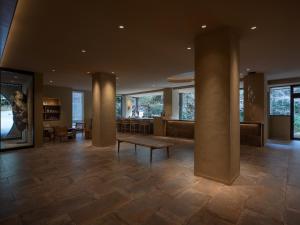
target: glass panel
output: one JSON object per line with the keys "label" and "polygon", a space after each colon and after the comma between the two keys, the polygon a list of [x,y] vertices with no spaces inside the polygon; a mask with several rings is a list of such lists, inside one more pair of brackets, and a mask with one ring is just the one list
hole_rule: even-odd
{"label": "glass panel", "polygon": [[300,98],[295,98],[294,101],[294,138],[296,138],[300,139]]}
{"label": "glass panel", "polygon": [[0,85],[1,121],[1,150],[24,147],[31,146],[33,145],[33,126],[34,128],[33,119],[33,76],[31,73],[21,72],[15,72],[11,71],[1,70]]}
{"label": "glass panel", "polygon": [[122,116],[122,96],[116,96],[116,116],[117,118],[121,118]]}
{"label": "glass panel", "polygon": [[161,116],[161,115],[163,111],[163,96],[161,95],[145,95],[147,96],[142,96],[137,98],[138,100],[138,107],[136,113],[137,116],[141,118],[152,118],[155,116]]}
{"label": "glass panel", "polygon": [[183,120],[194,120],[195,106],[195,98],[194,93],[181,93],[181,102],[180,111],[181,109],[180,115],[180,119]]}
{"label": "glass panel", "polygon": [[270,88],[270,115],[290,115],[290,101],[291,103],[290,96],[290,86],[285,86],[287,87],[280,87]]}
{"label": "glass panel", "polygon": [[84,122],[84,93],[82,92],[73,92],[72,95],[72,120],[73,126],[77,123]]}
{"label": "glass panel", "polygon": [[296,93],[300,93],[300,86],[295,86],[297,87],[293,87],[293,92]]}
{"label": "glass panel", "polygon": [[244,90],[242,89],[240,89],[240,121],[244,121]]}

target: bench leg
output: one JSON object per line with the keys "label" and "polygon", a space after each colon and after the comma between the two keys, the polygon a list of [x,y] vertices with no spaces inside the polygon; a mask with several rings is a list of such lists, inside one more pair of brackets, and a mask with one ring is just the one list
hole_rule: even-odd
{"label": "bench leg", "polygon": [[153,148],[150,148],[150,163],[152,163],[152,156]]}
{"label": "bench leg", "polygon": [[169,151],[169,147],[166,148],[167,154],[167,158],[171,157],[170,156]]}

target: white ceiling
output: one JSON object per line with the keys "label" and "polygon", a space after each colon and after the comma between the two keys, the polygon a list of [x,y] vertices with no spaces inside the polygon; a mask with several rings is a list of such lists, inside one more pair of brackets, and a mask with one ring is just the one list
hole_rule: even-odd
{"label": "white ceiling", "polygon": [[[213,0],[207,1],[193,0],[166,0],[136,1],[97,0],[92,1],[56,0],[19,0],[2,60],[1,66],[33,71],[44,72],[46,84],[53,79],[54,85],[71,87],[75,89],[91,89],[91,78],[86,72],[102,71],[107,72],[115,72],[119,78],[117,82],[118,93],[125,93],[171,86],[166,79],[170,76],[193,71],[194,64],[193,41],[196,35],[223,25],[231,26],[239,30],[241,34],[241,72],[246,74],[246,68],[256,71],[264,72],[270,76],[274,74],[288,74],[294,76],[299,76],[300,66],[300,18],[299,13],[300,5],[299,1],[287,1],[271,0],[267,1]],[[126,25],[124,30],[118,29],[118,25]],[[201,24],[206,24],[208,29],[201,29]],[[257,29],[253,32],[250,27],[256,25]],[[81,53],[81,49],[86,49],[88,53]],[[193,47],[190,51],[185,48],[189,46]],[[50,72],[54,67],[57,72]]]}

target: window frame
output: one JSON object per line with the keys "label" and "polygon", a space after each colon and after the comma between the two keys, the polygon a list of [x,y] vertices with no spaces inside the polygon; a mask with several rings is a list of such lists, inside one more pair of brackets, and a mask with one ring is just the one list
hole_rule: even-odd
{"label": "window frame", "polygon": [[[268,110],[268,116],[277,116],[290,117],[291,115],[292,94],[292,85],[281,85],[279,86],[273,86],[269,87],[268,98],[268,106],[267,104]],[[289,115],[277,114],[271,114],[271,89],[276,88],[283,88],[285,87],[289,87],[290,89],[290,111]]]}
{"label": "window frame", "polygon": [[[73,90],[72,93],[72,127],[74,127],[76,123],[84,123],[85,119],[85,115],[84,111],[85,107],[85,103],[84,98],[85,98],[84,91],[77,90]],[[81,121],[77,120],[74,120],[73,111],[73,94],[75,93],[79,93],[81,94],[82,102],[81,106],[82,110],[82,119]]]}
{"label": "window frame", "polygon": [[116,95],[116,104],[115,102],[117,108],[117,98],[120,98],[121,102],[120,106],[121,104],[121,106],[120,110],[121,109],[120,117],[118,117],[117,110],[116,113],[116,118],[121,118],[123,117],[123,95]]}
{"label": "window frame", "polygon": [[297,84],[289,86],[291,87],[291,101],[290,118],[290,138],[293,140],[300,140],[299,138],[295,138],[294,133],[294,119],[295,121],[294,114],[294,99],[296,98],[300,98],[300,93],[294,93],[294,87],[300,87],[300,84]]}

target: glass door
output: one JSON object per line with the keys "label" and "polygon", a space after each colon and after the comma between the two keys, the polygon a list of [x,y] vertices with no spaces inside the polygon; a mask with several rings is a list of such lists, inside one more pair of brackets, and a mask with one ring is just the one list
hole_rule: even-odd
{"label": "glass door", "polygon": [[292,133],[293,139],[300,139],[300,86],[294,86],[293,89],[292,107]]}

